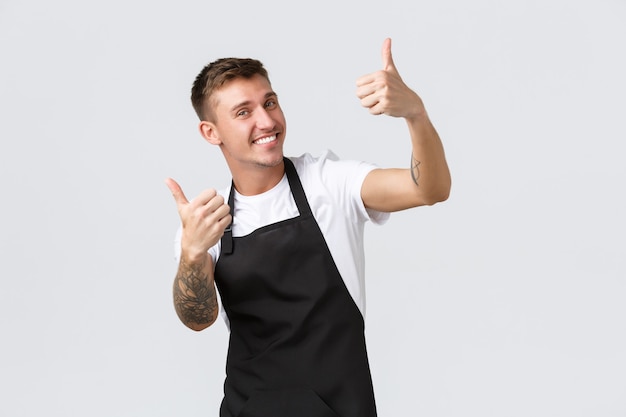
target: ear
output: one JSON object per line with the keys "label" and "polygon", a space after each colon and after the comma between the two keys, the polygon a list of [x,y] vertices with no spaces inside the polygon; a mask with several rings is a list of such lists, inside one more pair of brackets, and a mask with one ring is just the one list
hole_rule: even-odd
{"label": "ear", "polygon": [[215,124],[211,122],[205,121],[201,121],[199,125],[199,130],[202,137],[210,143],[214,145],[221,145],[221,140],[219,139],[219,135]]}

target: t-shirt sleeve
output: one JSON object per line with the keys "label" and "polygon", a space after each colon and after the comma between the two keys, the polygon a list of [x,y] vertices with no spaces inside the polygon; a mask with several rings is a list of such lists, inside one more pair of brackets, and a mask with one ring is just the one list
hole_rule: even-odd
{"label": "t-shirt sleeve", "polygon": [[177,265],[178,263],[179,265],[182,250],[181,245],[182,225],[179,225],[179,226],[176,232],[174,240],[174,259]]}
{"label": "t-shirt sleeve", "polygon": [[367,220],[371,221],[375,224],[383,224],[390,218],[390,213],[382,212],[375,210],[366,208],[361,197],[361,191],[364,180],[371,171],[378,168],[377,166],[366,162],[359,162],[355,169],[356,171],[353,184],[350,193],[351,194],[353,203],[355,207]]}

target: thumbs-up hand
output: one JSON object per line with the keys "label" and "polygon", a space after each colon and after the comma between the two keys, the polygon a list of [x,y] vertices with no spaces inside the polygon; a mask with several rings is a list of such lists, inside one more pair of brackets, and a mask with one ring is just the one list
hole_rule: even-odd
{"label": "thumbs-up hand", "polygon": [[391,39],[387,38],[384,42],[382,48],[382,59],[383,69],[373,73],[360,77],[357,81],[357,90],[356,94],[363,106],[369,109],[370,113],[376,115],[384,114],[395,117],[403,117],[409,119],[413,119],[423,116],[426,112],[422,101],[419,96],[404,83],[399,74],[394,64],[391,49]]}
{"label": "thumbs-up hand", "polygon": [[201,192],[197,197],[189,202],[179,184],[171,178],[167,178],[165,181],[173,196],[182,222],[182,235],[181,239],[182,253],[190,262],[206,255],[207,251],[219,241],[223,235],[225,230],[230,224],[232,219],[229,206],[224,203],[224,199],[213,189],[208,189]]}

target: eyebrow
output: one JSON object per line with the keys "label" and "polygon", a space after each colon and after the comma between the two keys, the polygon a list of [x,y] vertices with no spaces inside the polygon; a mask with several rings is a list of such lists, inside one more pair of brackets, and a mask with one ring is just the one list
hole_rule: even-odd
{"label": "eyebrow", "polygon": [[[252,102],[249,100],[247,100],[232,106],[231,111],[233,111],[237,109],[238,108],[246,106],[250,104]],[[271,97],[277,97],[277,94],[273,91],[269,91],[271,92],[267,92],[264,96],[264,99],[267,99]]]}

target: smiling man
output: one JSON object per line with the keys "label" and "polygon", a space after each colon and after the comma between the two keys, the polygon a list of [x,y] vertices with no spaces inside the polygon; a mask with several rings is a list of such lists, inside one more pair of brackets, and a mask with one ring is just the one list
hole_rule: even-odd
{"label": "smiling man", "polygon": [[209,143],[220,147],[232,175],[232,185],[221,192],[208,188],[190,202],[174,179],[165,180],[176,202],[182,225],[177,234],[178,269],[173,288],[175,309],[182,322],[191,329],[202,330],[214,323],[220,311],[231,331],[220,417],[375,417],[376,409],[364,335],[365,297],[363,235],[365,222],[384,223],[391,212],[446,201],[452,184],[441,142],[418,95],[404,84],[391,58],[391,39],[386,39],[382,47],[383,69],[357,79],[356,95],[371,114],[405,118],[412,146],[409,168],[382,169],[364,162],[339,159],[329,151],[320,156],[285,157],[282,150],[286,135],[286,120],[263,64],[255,59],[222,58],[204,67],[192,87],[192,103],[200,119],[199,132]]}

